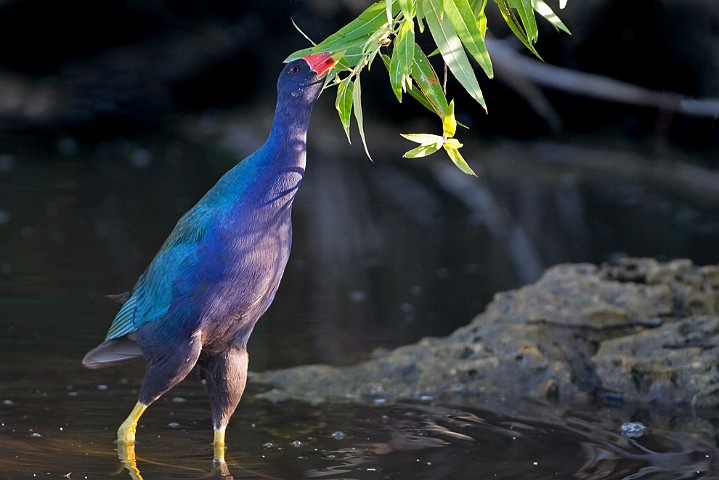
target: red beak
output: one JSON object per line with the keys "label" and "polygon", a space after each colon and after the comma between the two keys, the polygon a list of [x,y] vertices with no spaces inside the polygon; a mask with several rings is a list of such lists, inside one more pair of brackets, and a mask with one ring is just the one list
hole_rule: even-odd
{"label": "red beak", "polygon": [[302,57],[316,74],[320,75],[324,73],[333,67],[337,62],[332,58],[331,53],[319,53],[317,54],[313,54]]}

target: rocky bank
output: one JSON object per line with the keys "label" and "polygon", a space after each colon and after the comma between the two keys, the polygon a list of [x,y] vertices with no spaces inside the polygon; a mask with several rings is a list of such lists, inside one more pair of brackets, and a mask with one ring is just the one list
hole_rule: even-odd
{"label": "rocky bank", "polygon": [[251,382],[269,386],[258,396],[275,401],[292,398],[313,402],[344,399],[377,403],[406,400],[470,403],[491,406],[527,400],[558,406],[598,402],[617,406],[627,402],[666,406],[690,405],[699,407],[716,406],[719,402],[719,267],[694,265],[688,259],[662,263],[652,259],[625,259],[617,265],[565,264],[548,269],[539,281],[519,289],[497,294],[491,304],[468,325],[443,338],[428,338],[392,351],[376,351],[370,360],[355,366],[338,368],[316,365],[255,374]]}

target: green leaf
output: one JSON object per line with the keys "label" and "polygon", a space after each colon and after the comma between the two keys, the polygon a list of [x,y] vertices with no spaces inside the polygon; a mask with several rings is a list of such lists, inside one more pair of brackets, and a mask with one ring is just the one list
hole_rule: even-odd
{"label": "green leaf", "polygon": [[297,51],[290,55],[285,61],[286,62],[296,59],[308,54],[324,52],[335,52],[350,49],[359,45],[364,45],[368,37],[378,30],[381,26],[387,23],[386,4],[384,0],[382,0],[373,4],[364,11],[355,19],[324,40],[319,44],[313,47]]}
{"label": "green leaf", "polygon": [[565,25],[546,2],[542,0],[532,0],[534,10],[538,13],[548,21],[558,30],[564,31],[566,33],[571,35],[571,33]]}
{"label": "green leaf", "polygon": [[445,0],[443,11],[449,20],[464,46],[480,65],[489,78],[493,78],[493,70],[491,60],[484,41],[484,36],[477,23],[476,18],[468,0]]}
{"label": "green leaf", "polygon": [[445,117],[449,107],[444,93],[438,77],[436,73],[420,46],[415,44],[414,51],[414,61],[412,67],[412,77],[416,84],[420,88],[408,90],[410,94],[426,107],[437,114],[442,119]]}
{"label": "green leaf", "polygon": [[422,0],[416,0],[414,3],[416,7],[416,10],[415,15],[420,33],[424,33],[424,11],[422,7]]}
{"label": "green leaf", "polygon": [[531,0],[508,0],[511,6],[516,9],[524,27],[528,40],[532,43],[536,43],[538,36],[538,29]]}
{"label": "green leaf", "polygon": [[350,131],[350,119],[352,111],[353,101],[353,94],[354,84],[350,81],[352,77],[348,76],[339,83],[337,90],[337,94],[335,104],[342,125],[348,140],[351,144]]}
{"label": "green leaf", "polygon": [[357,122],[359,132],[364,148],[366,154],[369,159],[373,160],[368,150],[365,135],[363,123],[363,115],[361,101],[361,89],[360,78],[358,75],[355,79],[352,94],[352,99],[354,116]]}
{"label": "green leaf", "polygon": [[425,145],[421,145],[410,150],[404,153],[402,157],[409,158],[419,158],[427,156],[432,154],[438,151],[441,145],[435,144],[429,144]]}
{"label": "green leaf", "polygon": [[431,134],[401,134],[402,137],[413,142],[423,144],[423,145],[430,144],[436,144],[439,146],[443,145],[444,140],[442,136]]}
{"label": "green leaf", "polygon": [[404,20],[395,41],[389,68],[391,86],[400,103],[402,99],[402,92],[407,90],[407,86],[411,88],[411,72],[414,54],[415,41],[414,32],[414,22],[411,20]]}
{"label": "green leaf", "polygon": [[446,142],[443,146],[446,152],[454,164],[464,173],[476,176],[475,172],[471,169],[462,156],[457,148],[451,147]]}
{"label": "green leaf", "polygon": [[486,110],[486,105],[476,77],[463,48],[461,42],[448,18],[442,14],[441,5],[442,0],[424,0],[425,17],[433,38],[439,49],[445,62],[454,76],[471,96]]}
{"label": "green leaf", "polygon": [[400,10],[405,20],[411,20],[414,18],[416,11],[416,2],[413,0],[397,0],[399,5]]}
{"label": "green leaf", "polygon": [[454,136],[456,132],[457,123],[454,112],[454,99],[449,104],[449,110],[445,116],[443,120],[443,135],[447,138],[455,137]]}
{"label": "green leaf", "polygon": [[[434,106],[427,99],[421,89],[413,89],[408,89],[408,93],[427,109],[431,111],[436,113]],[[390,63],[391,61],[389,56],[382,54],[381,56],[387,70],[390,71]]]}
{"label": "green leaf", "polygon": [[541,58],[532,43],[527,36],[525,32],[508,3],[509,0],[495,0],[499,8],[501,15],[509,27],[515,35],[536,57]]}

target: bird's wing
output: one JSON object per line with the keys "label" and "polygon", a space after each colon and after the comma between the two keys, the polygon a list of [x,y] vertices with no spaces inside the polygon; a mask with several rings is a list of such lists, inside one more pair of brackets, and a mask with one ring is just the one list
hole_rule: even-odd
{"label": "bird's wing", "polygon": [[113,321],[106,336],[107,340],[122,337],[136,330],[142,325],[162,318],[167,312],[173,300],[173,286],[176,280],[194,260],[196,248],[205,236],[212,219],[211,210],[200,203],[182,217],[151,263],[138,281],[129,299],[125,302]]}

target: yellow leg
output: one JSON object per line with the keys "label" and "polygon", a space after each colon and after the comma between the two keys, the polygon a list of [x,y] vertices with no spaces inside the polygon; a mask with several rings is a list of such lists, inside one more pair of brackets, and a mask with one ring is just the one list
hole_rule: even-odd
{"label": "yellow leg", "polygon": [[130,445],[134,445],[137,425],[139,419],[147,407],[147,406],[139,402],[137,402],[130,414],[120,426],[118,430],[118,436],[117,441],[119,444]]}
{"label": "yellow leg", "polygon": [[225,429],[223,428],[221,429],[214,429],[214,438],[213,442],[214,450],[214,460],[217,462],[225,462]]}

